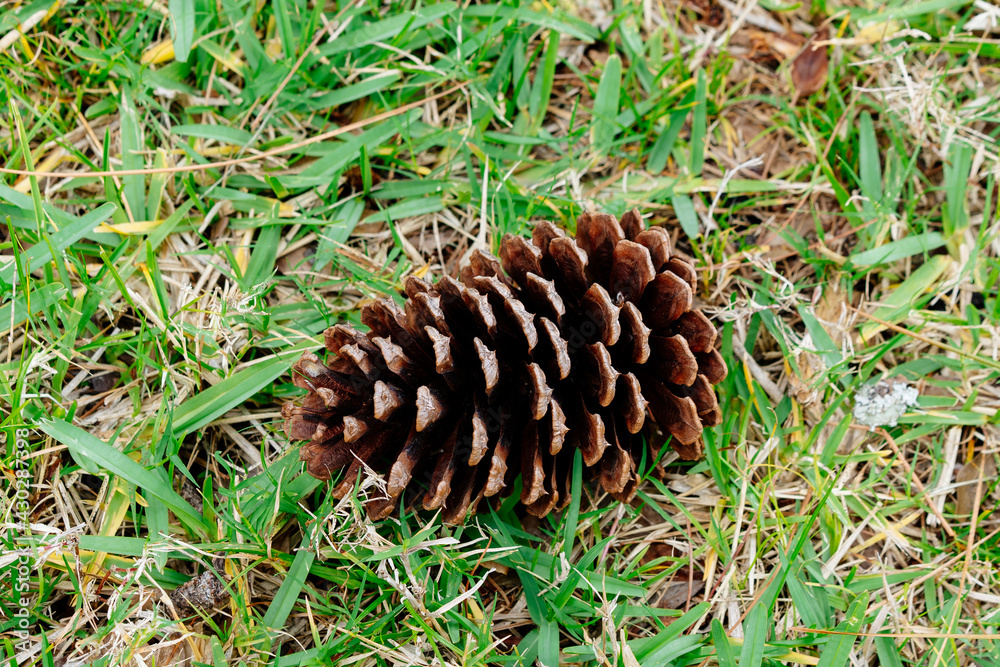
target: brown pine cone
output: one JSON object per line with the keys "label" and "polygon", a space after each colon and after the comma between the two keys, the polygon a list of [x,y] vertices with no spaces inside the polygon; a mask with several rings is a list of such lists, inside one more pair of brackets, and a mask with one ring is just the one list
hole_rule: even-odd
{"label": "brown pine cone", "polygon": [[500,258],[476,251],[461,272],[461,282],[446,276],[433,285],[411,276],[405,283],[407,300],[402,310],[388,298],[364,306],[361,315],[367,334],[341,323],[325,331],[325,347],[336,356],[327,364],[308,353],[293,367],[293,382],[309,391],[302,405],[284,405],[285,429],[290,440],[305,440],[300,453],[311,475],[324,480],[347,465],[337,496],[350,492],[364,463],[385,476],[387,497],[367,501],[371,518],[387,517],[408,487],[424,491],[423,508],[442,509],[445,522],[460,523],[485,498],[504,496],[520,472],[522,479],[521,501],[533,515],[543,516],[569,501],[569,477],[576,448],[607,492],[624,502],[632,498],[637,485],[636,464],[646,440],[642,433],[648,412],[683,460],[695,460],[703,456],[702,429],[720,423],[720,410],[712,385],[723,379],[728,369],[715,347],[717,332],[705,316],[691,306],[696,274],[689,264],[671,253],[670,237],[660,228],[645,229],[637,211],[629,211],[620,222],[606,214],[581,215],[575,240],[547,221],[536,225],[531,240],[507,234],[501,242]]}

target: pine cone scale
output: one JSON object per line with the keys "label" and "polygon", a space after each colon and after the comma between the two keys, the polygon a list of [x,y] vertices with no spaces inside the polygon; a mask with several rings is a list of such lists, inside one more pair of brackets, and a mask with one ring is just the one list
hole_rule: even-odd
{"label": "pine cone scale", "polygon": [[615,295],[615,303],[632,302],[638,299],[648,285],[656,276],[649,250],[640,244],[627,240],[619,243],[614,250],[612,271],[610,281],[610,293]]}
{"label": "pine cone scale", "polygon": [[622,346],[627,363],[635,365],[642,365],[648,361],[651,350],[649,340],[652,330],[644,324],[641,312],[632,302],[626,302],[621,309],[618,323],[626,335],[627,346]]}
{"label": "pine cone scale", "polygon": [[643,293],[639,306],[645,324],[655,330],[665,329],[685,312],[689,311],[693,302],[693,293],[689,285],[673,272],[666,270],[658,274]]}
{"label": "pine cone scale", "polygon": [[664,382],[675,385],[690,386],[696,379],[699,369],[698,361],[684,338],[678,335],[667,337],[655,335],[649,337],[650,350],[650,364]]}

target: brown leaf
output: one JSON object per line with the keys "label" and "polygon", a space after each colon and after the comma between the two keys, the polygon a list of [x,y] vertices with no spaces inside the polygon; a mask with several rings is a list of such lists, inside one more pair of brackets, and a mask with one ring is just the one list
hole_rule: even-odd
{"label": "brown leaf", "polygon": [[997,468],[993,456],[987,457],[980,453],[972,462],[963,465],[956,475],[956,482],[962,485],[957,488],[956,497],[956,514],[963,516],[972,514],[975,503],[979,478],[981,474],[984,481],[983,486],[984,493],[988,481],[997,475]]}
{"label": "brown leaf", "polygon": [[655,607],[663,609],[683,609],[690,601],[694,596],[701,592],[704,587],[704,582],[700,580],[694,580],[690,586],[685,582],[672,583],[662,588],[652,604]]}
{"label": "brown leaf", "polygon": [[822,28],[816,32],[792,63],[791,70],[793,84],[801,96],[809,96],[821,89],[826,82],[828,71],[828,50],[826,46],[815,46],[816,42],[826,40],[828,36],[828,28]]}
{"label": "brown leaf", "polygon": [[699,10],[703,22],[713,27],[719,27],[724,21],[726,17],[726,11],[717,0],[690,0],[692,5]]}

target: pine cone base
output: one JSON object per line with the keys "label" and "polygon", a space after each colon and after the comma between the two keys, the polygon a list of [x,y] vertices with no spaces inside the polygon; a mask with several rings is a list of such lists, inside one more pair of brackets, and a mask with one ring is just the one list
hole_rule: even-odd
{"label": "pine cone base", "polygon": [[367,334],[341,323],[325,331],[325,348],[336,355],[328,364],[308,353],[293,366],[293,382],[308,391],[303,403],[284,405],[285,429],[290,440],[305,441],[300,451],[309,473],[324,480],[347,468],[334,494],[339,498],[350,492],[365,466],[384,477],[385,496],[367,501],[367,511],[374,520],[389,515],[407,488],[420,489],[425,510],[442,510],[445,523],[459,524],[485,500],[503,498],[521,475],[521,501],[530,513],[543,517],[569,501],[569,482],[575,450],[610,495],[625,502],[633,498],[637,483],[636,467],[654,422],[683,460],[697,460],[703,455],[702,430],[722,421],[713,386],[724,378],[728,369],[715,347],[718,332],[702,313],[692,308],[695,272],[687,262],[673,254],[669,237],[661,228],[644,229],[638,211],[629,211],[620,220],[605,214],[582,214],[575,239],[547,221],[535,226],[531,240],[509,234],[502,239],[499,258],[476,250],[457,281],[446,276],[434,285],[411,276],[405,283],[406,301],[402,310],[390,299],[379,299],[363,307],[361,315]]}

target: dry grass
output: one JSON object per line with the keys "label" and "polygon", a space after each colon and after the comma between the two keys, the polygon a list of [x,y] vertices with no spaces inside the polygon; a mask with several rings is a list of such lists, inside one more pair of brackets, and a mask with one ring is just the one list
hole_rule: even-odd
{"label": "dry grass", "polygon": [[[1000,665],[996,454],[1000,451],[1000,224],[998,220],[998,42],[988,30],[995,5],[958,0],[878,5],[688,1],[440,5],[193,2],[113,4],[0,4],[0,61],[4,77],[0,167],[36,172],[37,178],[6,173],[0,186],[0,322],[0,395],[7,437],[2,566],[14,587],[19,563],[30,563],[29,605],[5,587],[3,647],[18,664],[524,664],[681,665]],[[730,375],[718,389],[726,419],[707,438],[708,459],[694,465],[651,455],[636,502],[622,506],[585,481],[575,485],[572,508],[539,522],[509,503],[457,530],[422,512],[372,525],[355,500],[337,501],[302,469],[280,428],[280,403],[297,396],[286,370],[329,324],[355,316],[364,299],[396,289],[406,275],[454,275],[467,253],[546,218],[570,227],[583,209],[621,213],[636,206],[698,264],[701,302],[720,327]],[[863,383],[901,377],[921,395],[898,423],[871,430],[852,421],[853,398]],[[820,91],[805,97],[792,87],[791,63],[816,28],[829,28],[828,74]],[[18,525],[17,470],[30,469],[30,524]],[[621,85],[605,77],[611,57],[623,60]],[[30,467],[18,464],[20,428],[26,429]],[[22,607],[31,623],[27,642],[15,634]],[[358,121],[365,127],[318,140],[321,134]]]}

